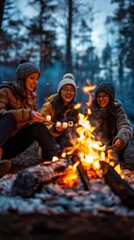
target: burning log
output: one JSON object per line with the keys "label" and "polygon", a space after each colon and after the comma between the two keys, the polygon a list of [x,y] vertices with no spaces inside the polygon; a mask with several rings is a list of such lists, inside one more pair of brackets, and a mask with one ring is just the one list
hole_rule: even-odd
{"label": "burning log", "polygon": [[65,163],[62,158],[62,160],[59,160],[52,163],[48,166],[43,166],[45,165],[40,166],[36,166],[25,169],[18,174],[14,182],[13,183],[11,191],[11,194],[15,196],[15,195],[19,195],[23,197],[28,197],[32,196],[35,192],[39,191],[43,185],[44,184],[49,182],[55,178],[64,174],[64,170],[66,169]]}
{"label": "burning log", "polygon": [[85,191],[86,190],[90,190],[90,180],[86,172],[83,167],[81,162],[77,154],[74,154],[72,157],[72,161],[75,163],[79,161],[79,163],[77,167],[78,170],[82,181],[84,186]]}
{"label": "burning log", "polygon": [[[72,167],[72,165],[68,165],[68,167],[64,172],[65,174],[61,176],[60,177],[58,180],[59,184],[62,185],[63,185],[68,188],[74,188],[78,186],[79,185],[78,176],[78,172],[77,174],[75,163]],[[77,166],[77,163],[76,164]]]}
{"label": "burning log", "polygon": [[114,168],[107,163],[103,161],[100,161],[101,167],[103,171],[104,178],[106,183],[110,186],[114,193],[118,195],[121,199],[122,203],[130,208],[134,208],[134,191],[126,181],[120,177],[120,176],[114,169]]}

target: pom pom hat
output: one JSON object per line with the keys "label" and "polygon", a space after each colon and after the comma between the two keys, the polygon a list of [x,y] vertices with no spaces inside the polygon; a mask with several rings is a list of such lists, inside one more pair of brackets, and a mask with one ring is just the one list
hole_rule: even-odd
{"label": "pom pom hat", "polygon": [[26,78],[30,75],[34,73],[38,73],[40,77],[40,71],[34,64],[30,62],[25,59],[21,59],[20,62],[19,66],[17,67],[16,72],[17,79],[21,79]]}
{"label": "pom pom hat", "polygon": [[113,99],[114,101],[115,95],[115,89],[113,85],[109,82],[104,82],[106,83],[101,83],[97,88],[95,92],[95,98],[96,98],[99,92],[106,92],[108,94],[112,101]]}
{"label": "pom pom hat", "polygon": [[71,84],[74,88],[75,90],[75,94],[77,89],[75,81],[73,74],[69,73],[68,73],[64,75],[63,78],[59,83],[57,89],[57,93],[59,93],[62,87],[67,84]]}

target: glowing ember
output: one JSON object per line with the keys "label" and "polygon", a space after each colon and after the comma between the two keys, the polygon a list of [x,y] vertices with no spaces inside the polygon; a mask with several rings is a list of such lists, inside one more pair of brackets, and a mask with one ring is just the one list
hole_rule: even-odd
{"label": "glowing ember", "polygon": [[81,103],[77,103],[74,107],[75,111],[76,110],[80,108],[82,104]]}
{"label": "glowing ember", "polygon": [[76,170],[76,166],[80,163],[78,162],[76,163],[72,166],[73,165],[69,165],[63,176],[61,176],[59,180],[61,184],[67,186],[69,188],[71,188],[77,186],[79,184],[77,171]]}

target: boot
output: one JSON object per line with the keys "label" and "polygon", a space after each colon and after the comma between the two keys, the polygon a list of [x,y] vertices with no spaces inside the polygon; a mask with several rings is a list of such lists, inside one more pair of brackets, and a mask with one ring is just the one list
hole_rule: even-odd
{"label": "boot", "polygon": [[0,149],[0,178],[9,173],[10,170],[12,165],[11,161],[7,160],[1,160],[3,151],[2,150],[1,146]]}

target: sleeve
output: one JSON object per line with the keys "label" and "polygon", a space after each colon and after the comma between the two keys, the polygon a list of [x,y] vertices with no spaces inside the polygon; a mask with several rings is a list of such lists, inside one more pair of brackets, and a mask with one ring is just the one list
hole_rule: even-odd
{"label": "sleeve", "polygon": [[57,132],[56,128],[55,127],[55,123],[53,122],[55,111],[54,107],[52,106],[50,102],[46,102],[48,103],[44,103],[42,106],[41,111],[42,116],[45,117],[48,115],[52,116],[51,117],[51,122],[44,122],[44,123],[48,129],[52,136],[57,137],[61,135],[63,133],[61,132]]}
{"label": "sleeve", "polygon": [[[21,103],[16,99],[11,96],[13,96],[12,92],[2,90],[1,92],[0,90],[0,114],[4,115],[5,114],[9,112],[10,112],[15,116],[16,120],[18,123],[25,122],[29,122],[31,119],[31,110],[30,108],[26,109],[25,108],[21,108]],[[10,104],[11,102],[13,106],[11,110],[10,108]]]}
{"label": "sleeve", "polygon": [[133,134],[133,129],[131,124],[126,114],[125,110],[122,106],[118,106],[120,107],[116,108],[116,122],[117,130],[117,134],[114,139],[113,142],[115,142],[115,140],[119,138],[120,139],[123,141],[124,145],[123,147],[125,147],[128,143],[131,138],[132,138]]}

